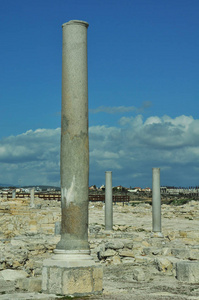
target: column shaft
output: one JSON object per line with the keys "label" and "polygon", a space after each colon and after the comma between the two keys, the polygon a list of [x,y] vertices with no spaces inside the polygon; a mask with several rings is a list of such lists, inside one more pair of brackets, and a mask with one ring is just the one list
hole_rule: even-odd
{"label": "column shaft", "polygon": [[153,227],[152,231],[155,232],[161,232],[161,204],[160,185],[160,168],[153,168],[152,173],[152,227]]}
{"label": "column shaft", "polygon": [[33,188],[31,188],[30,193],[30,207],[33,208],[34,208],[34,199],[35,189]]}
{"label": "column shaft", "polygon": [[16,197],[16,190],[14,190],[16,189],[12,190],[12,199],[15,199]]}
{"label": "column shaft", "polygon": [[88,129],[88,96],[87,61],[87,31],[88,23],[81,21],[71,21],[63,25],[62,71],[62,108],[61,131],[61,164],[60,168],[61,182],[61,204],[62,208],[61,231],[61,240],[57,245],[57,249],[64,250],[89,250],[88,239],[88,188],[89,166],[89,152]]}
{"label": "column shaft", "polygon": [[113,224],[113,211],[112,194],[112,172],[110,171],[108,171],[104,174],[106,174],[105,180],[106,178],[105,189],[105,230],[112,230]]}

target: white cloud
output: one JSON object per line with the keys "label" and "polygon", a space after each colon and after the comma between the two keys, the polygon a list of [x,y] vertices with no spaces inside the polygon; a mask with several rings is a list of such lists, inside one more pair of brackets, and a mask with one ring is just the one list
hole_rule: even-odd
{"label": "white cloud", "polygon": [[56,129],[38,129],[35,131],[30,130],[19,135],[7,137],[0,141],[0,160],[2,172],[0,174],[0,182],[3,183],[18,184],[20,180],[22,185],[29,184],[59,184],[59,164],[60,134],[60,128]]}
{"label": "white cloud", "polygon": [[[151,186],[151,181],[152,167],[161,167],[161,185],[199,185],[198,178],[199,152],[199,120],[195,120],[190,116],[180,116],[173,118],[166,116],[160,117],[156,116],[152,116],[145,120],[141,114],[135,117],[122,117],[119,121],[119,127],[97,126],[93,126],[89,128],[90,151],[90,183],[99,185],[104,183],[105,171],[109,170],[113,170],[113,181],[115,185],[138,186]],[[18,136],[12,136],[5,138],[0,141],[0,160],[1,166],[0,183],[17,183],[20,179],[22,184],[59,184],[60,139],[60,128],[56,129],[39,129],[35,131],[30,130]]]}
{"label": "white cloud", "polygon": [[[174,118],[167,116],[160,117],[154,116],[150,117],[144,121],[142,115],[139,115],[131,118],[123,117],[119,120],[120,128],[106,128],[103,126],[96,131],[94,127],[89,129],[94,133],[95,139],[90,142],[92,154],[93,153],[91,161],[95,165],[95,169],[104,165],[104,170],[112,168],[114,176],[120,180],[118,184],[122,183],[128,185],[140,185],[142,181],[144,186],[150,185],[151,181],[151,168],[158,166],[162,168],[164,184],[177,185],[183,185],[198,184],[197,176],[191,167],[199,163],[199,120],[195,120],[190,116],[181,116]],[[105,153],[108,149],[112,155],[112,160],[110,158],[105,159]],[[117,164],[121,168],[115,168],[113,164]],[[111,137],[114,131],[114,139]],[[98,152],[94,156],[96,148]],[[136,177],[140,180],[135,181]]]}

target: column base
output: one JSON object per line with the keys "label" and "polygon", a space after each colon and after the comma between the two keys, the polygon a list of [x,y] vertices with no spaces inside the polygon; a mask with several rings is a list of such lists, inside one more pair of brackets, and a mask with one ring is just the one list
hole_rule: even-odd
{"label": "column base", "polygon": [[164,238],[164,234],[163,236],[162,232],[152,232],[151,235],[151,237]]}
{"label": "column base", "polygon": [[42,292],[50,294],[68,295],[79,296],[86,296],[90,294],[98,294],[102,293],[102,289],[103,271],[102,266],[95,263],[91,256],[89,255],[89,251],[73,251],[57,250],[56,248],[55,253],[51,259],[47,259],[43,261],[42,282]]}

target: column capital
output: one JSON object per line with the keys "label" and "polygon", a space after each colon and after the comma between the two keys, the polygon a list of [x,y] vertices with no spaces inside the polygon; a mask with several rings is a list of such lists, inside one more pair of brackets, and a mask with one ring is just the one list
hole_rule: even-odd
{"label": "column capital", "polygon": [[70,21],[65,23],[61,26],[63,27],[67,25],[78,25],[85,26],[87,29],[89,25],[87,22],[79,20],[72,20]]}

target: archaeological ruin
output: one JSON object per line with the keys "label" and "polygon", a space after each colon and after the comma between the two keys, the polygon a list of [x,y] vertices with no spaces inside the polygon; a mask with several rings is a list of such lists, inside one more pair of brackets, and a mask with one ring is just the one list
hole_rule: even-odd
{"label": "archaeological ruin", "polygon": [[152,177],[153,185],[152,203],[147,201],[137,201],[117,202],[113,204],[112,185],[112,171],[106,171],[106,178],[105,201],[98,201],[101,197],[95,197],[89,202],[88,188],[89,166],[88,115],[87,50],[87,34],[88,22],[74,20],[63,24],[62,75],[62,114],[61,137],[61,201],[36,197],[35,191],[31,188],[30,197],[18,198],[14,191],[11,198],[5,197],[1,193],[0,204],[0,300],[45,299],[74,299],[141,300],[186,300],[199,300],[199,201],[190,200],[186,203],[166,204],[161,204],[160,185],[160,168],[154,168]]}

